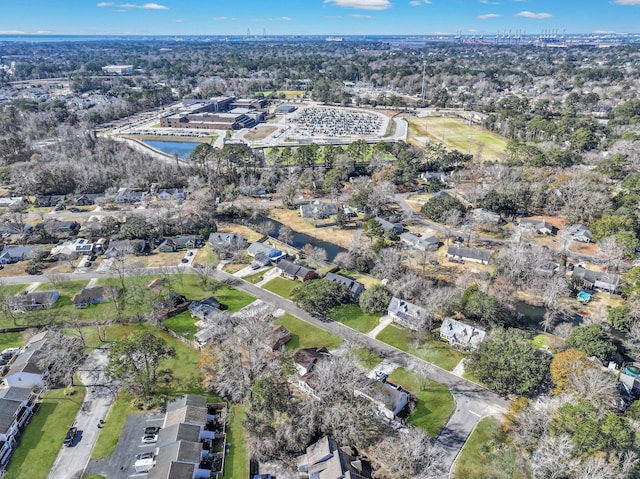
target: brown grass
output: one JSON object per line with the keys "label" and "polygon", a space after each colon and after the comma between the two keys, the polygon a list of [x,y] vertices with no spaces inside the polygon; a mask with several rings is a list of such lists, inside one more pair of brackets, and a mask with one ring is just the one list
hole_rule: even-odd
{"label": "brown grass", "polygon": [[272,126],[260,126],[251,130],[243,136],[245,139],[250,141],[261,140],[265,138],[271,134],[278,129],[278,127]]}
{"label": "brown grass", "polygon": [[246,241],[250,243],[258,241],[262,238],[261,234],[243,225],[239,225],[234,223],[218,223],[218,231],[222,233],[236,233],[242,235]]}
{"label": "brown grass", "polygon": [[333,226],[333,219],[318,221],[318,228],[314,227],[313,220],[308,222],[304,219],[300,217],[299,210],[286,210],[282,208],[273,208],[270,213],[269,216],[278,221],[289,226],[294,230],[325,241],[333,243],[345,248],[349,248],[351,244],[353,232],[355,231],[355,227],[351,225],[344,229]]}

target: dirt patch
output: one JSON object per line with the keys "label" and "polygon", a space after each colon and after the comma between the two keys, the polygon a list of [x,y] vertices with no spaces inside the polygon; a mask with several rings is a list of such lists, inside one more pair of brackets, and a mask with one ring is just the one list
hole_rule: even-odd
{"label": "dirt patch", "polygon": [[589,243],[573,242],[568,247],[569,251],[584,255],[595,256],[600,255],[601,251],[599,247],[596,243]]}
{"label": "dirt patch", "polygon": [[184,250],[180,252],[166,253],[160,253],[160,252],[151,254],[148,256],[141,256],[137,258],[137,261],[144,267],[174,266],[180,264],[181,259],[185,256],[186,252]]}
{"label": "dirt patch", "polygon": [[277,130],[279,129],[275,126],[260,126],[253,129],[244,135],[244,139],[251,141],[261,140],[265,138]]}

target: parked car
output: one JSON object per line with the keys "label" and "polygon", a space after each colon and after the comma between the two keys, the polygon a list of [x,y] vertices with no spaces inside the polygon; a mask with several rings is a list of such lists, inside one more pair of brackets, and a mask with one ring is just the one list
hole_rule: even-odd
{"label": "parked car", "polygon": [[95,261],[97,260],[97,256],[96,255],[92,255],[89,257],[89,261]]}
{"label": "parked car", "polygon": [[92,263],[88,261],[85,261],[83,265],[86,268],[90,267]]}
{"label": "parked car", "polygon": [[144,430],[144,434],[147,435],[151,435],[158,434],[161,428],[159,427],[146,427]]}
{"label": "parked car", "polygon": [[188,253],[187,251],[187,256],[193,256],[194,252],[193,254],[193,251],[189,251]]}
{"label": "parked car", "polygon": [[1,353],[3,355],[8,354],[12,354],[14,355],[19,353],[20,352],[20,348],[14,347],[12,348],[8,348],[4,349]]}
{"label": "parked car", "polygon": [[256,263],[252,263],[250,266],[250,267],[252,270],[256,270],[260,268],[261,266],[260,264]]}
{"label": "parked car", "polygon": [[140,453],[136,455],[136,460],[142,460],[149,459],[153,458],[153,452],[143,452],[145,453]]}
{"label": "parked car", "polygon": [[73,207],[69,209],[70,212],[75,213],[81,212],[82,210],[78,208],[74,207]]}
{"label": "parked car", "polygon": [[70,427],[66,434],[64,439],[63,444],[68,447],[72,445],[75,438],[77,434],[77,427]]}
{"label": "parked car", "polygon": [[142,442],[148,444],[152,444],[157,442],[157,435],[153,434],[147,434],[142,437]]}
{"label": "parked car", "polygon": [[181,263],[187,263],[189,262],[188,258],[182,258]]}

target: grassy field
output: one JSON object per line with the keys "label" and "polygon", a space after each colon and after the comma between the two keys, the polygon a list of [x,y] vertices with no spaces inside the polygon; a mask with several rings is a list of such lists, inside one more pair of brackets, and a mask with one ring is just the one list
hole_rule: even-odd
{"label": "grassy field", "polygon": [[[469,479],[497,477],[494,467],[500,467],[500,477],[508,477],[519,479],[523,478],[518,466],[518,460],[512,448],[504,446],[505,437],[497,420],[490,417],[481,420],[462,449],[455,465],[453,475],[453,479]],[[502,456],[499,461],[493,462],[498,456]]]}
{"label": "grassy field", "polygon": [[324,346],[328,349],[336,348],[341,345],[343,341],[338,337],[315,326],[305,322],[287,313],[274,320],[274,324],[283,325],[291,334],[291,338],[286,345],[287,350],[294,350],[299,348],[320,347]]}
{"label": "grassy field", "polygon": [[9,332],[5,333],[0,333],[0,351],[1,351],[7,348],[18,347],[23,347],[25,340],[24,342],[23,336],[21,332]]}
{"label": "grassy field", "polygon": [[194,340],[194,335],[197,333],[198,329],[195,325],[197,319],[191,316],[191,312],[187,310],[164,321],[164,325],[169,329],[177,334],[190,340]]}
{"label": "grassy field", "polygon": [[388,326],[377,335],[377,339],[386,343],[423,359],[440,367],[449,371],[453,370],[463,357],[463,354],[451,348],[445,343],[435,339],[428,333],[422,333],[416,345],[415,333],[410,330],[396,326],[392,324]]}
{"label": "grassy field", "polygon": [[267,96],[273,94],[277,96],[284,94],[288,98],[296,98],[302,96],[306,93],[304,90],[275,90],[270,91],[263,91],[255,92],[256,95],[260,95]]}
{"label": "grassy field", "polygon": [[85,387],[76,387],[73,395],[65,396],[64,389],[49,390],[45,393],[39,410],[27,427],[21,441],[12,458],[4,479],[43,479],[47,477],[63,441],[66,432],[69,426],[74,420],[84,397]]}
{"label": "grassy field", "polygon": [[84,287],[88,284],[89,280],[74,280],[72,281],[67,281],[51,282],[41,283],[36,289],[36,291],[44,291],[57,290],[61,296],[67,296],[71,298],[77,293]]}
{"label": "grassy field", "polygon": [[256,301],[254,297],[248,294],[226,285],[215,291],[214,295],[219,302],[231,313],[235,313],[254,301]]}
{"label": "grassy field", "polygon": [[357,304],[348,304],[346,305],[342,305],[336,308],[329,313],[329,317],[354,329],[363,333],[366,333],[370,331],[378,325],[381,314],[376,314],[374,315],[363,312]]}
{"label": "grassy field", "polygon": [[268,282],[261,287],[276,294],[286,299],[290,299],[291,293],[295,288],[299,287],[302,283],[296,281],[290,280],[285,279],[281,277],[276,277]]}
{"label": "grassy field", "polygon": [[231,443],[230,453],[225,460],[223,479],[245,478],[249,476],[248,466],[249,462],[248,452],[243,425],[246,415],[245,406],[235,404],[230,407],[231,411],[231,415],[227,430],[227,442]]}
{"label": "grassy field", "polygon": [[423,145],[427,142],[438,143],[443,143],[446,147],[459,150],[460,152],[473,154],[477,162],[480,151],[481,160],[494,161],[499,161],[503,158],[507,141],[501,137],[477,126],[469,125],[459,117],[429,116],[431,117],[409,118],[408,142],[419,145]]}
{"label": "grassy field", "polygon": [[415,409],[409,417],[409,422],[415,426],[425,430],[431,437],[435,437],[444,425],[453,411],[455,406],[452,394],[446,386],[401,368],[397,368],[387,379],[394,384],[402,386],[405,389],[413,393],[418,399]]}

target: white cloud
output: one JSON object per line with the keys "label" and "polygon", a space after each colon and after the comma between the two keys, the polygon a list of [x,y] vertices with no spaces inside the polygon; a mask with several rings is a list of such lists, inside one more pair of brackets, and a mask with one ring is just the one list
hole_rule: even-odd
{"label": "white cloud", "polygon": [[552,14],[548,13],[536,13],[529,11],[522,11],[516,14],[515,15],[515,16],[534,19],[546,19],[551,18],[554,16]]}
{"label": "white cloud", "polygon": [[18,30],[0,30],[0,34],[3,35],[25,35],[29,33],[24,31]]}
{"label": "white cloud", "polygon": [[614,3],[619,5],[634,6],[640,6],[640,0],[614,0],[613,4]]}
{"label": "white cloud", "polygon": [[431,0],[411,0],[409,3],[410,5],[415,6],[420,6],[426,4],[430,4],[432,3]]}
{"label": "white cloud", "polygon": [[357,14],[351,14],[350,17],[358,19],[369,19],[373,17],[371,15]]}
{"label": "white cloud", "polygon": [[99,2],[98,4],[97,2],[97,7],[101,7],[99,8],[105,7],[109,7],[114,5],[114,2]]}
{"label": "white cloud", "polygon": [[222,16],[220,17],[214,17],[213,20],[216,21],[221,22],[229,20],[229,18],[227,17]]}
{"label": "white cloud", "polygon": [[333,4],[337,6],[348,8],[360,9],[369,10],[386,10],[392,6],[390,0],[324,0],[324,3]]}
{"label": "white cloud", "polygon": [[185,20],[180,18],[175,18],[177,19],[172,19],[171,22],[173,23],[177,23],[182,24],[180,23],[185,23]]}
{"label": "white cloud", "polygon": [[478,15],[477,18],[481,20],[484,20],[496,18],[502,16],[499,14],[493,13],[490,13],[486,14]]}
{"label": "white cloud", "polygon": [[[288,22],[294,20],[290,17],[286,16],[281,16],[283,17],[267,18],[256,18],[252,20],[255,22],[275,22],[284,21]],[[236,19],[231,19],[234,20],[238,20]]]}
{"label": "white cloud", "polygon": [[[123,9],[138,9],[159,10],[166,10],[170,9],[166,6],[155,3],[148,3],[141,5],[127,3],[125,4],[121,4],[117,6]],[[106,4],[111,2],[101,2],[104,4],[98,4],[98,6],[111,6]]]}

